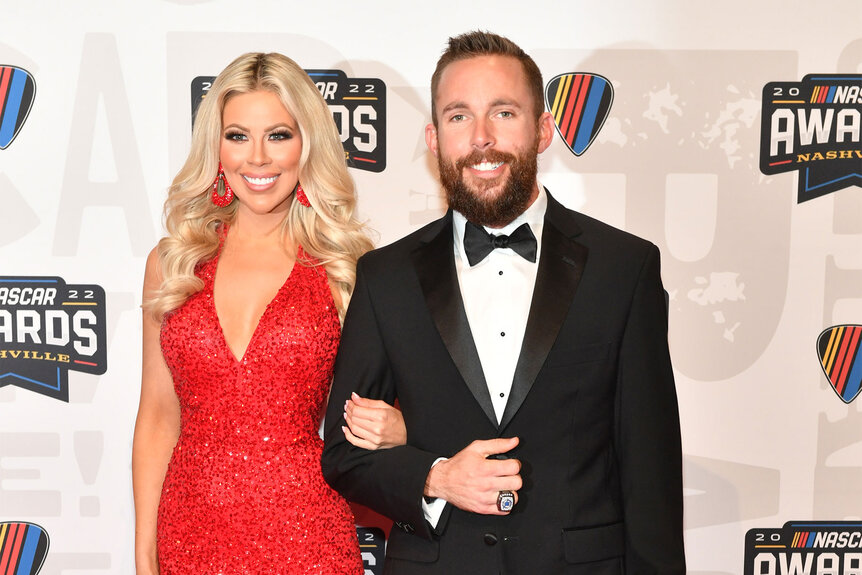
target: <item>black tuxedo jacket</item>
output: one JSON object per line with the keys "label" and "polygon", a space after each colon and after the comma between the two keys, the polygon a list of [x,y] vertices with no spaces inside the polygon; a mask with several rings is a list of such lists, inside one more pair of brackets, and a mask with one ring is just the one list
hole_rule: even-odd
{"label": "black tuxedo jacket", "polygon": [[[465,312],[455,269],[451,213],[399,241],[367,254],[358,262],[356,287],[346,316],[326,422],[323,470],[328,482],[347,498],[377,510],[395,521],[387,547],[386,574],[583,574],[684,573],[680,431],[676,396],[667,343],[666,306],[659,273],[659,251],[654,245],[563,207],[549,195],[534,295],[509,400],[498,425]],[[508,455],[521,459],[523,484],[515,510],[505,517],[467,513],[450,505],[433,531],[423,517],[421,502],[426,475],[436,458],[452,456],[474,440],[518,436],[521,444]],[[365,397],[399,401],[407,428],[407,445],[372,452],[352,447],[343,437],[343,405],[352,390]]]}

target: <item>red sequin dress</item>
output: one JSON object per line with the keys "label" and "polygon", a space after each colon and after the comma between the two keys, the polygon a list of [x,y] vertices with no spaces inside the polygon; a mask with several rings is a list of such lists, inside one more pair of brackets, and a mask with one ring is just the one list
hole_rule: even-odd
{"label": "red sequin dress", "polygon": [[162,321],[161,344],[181,405],[181,433],[168,467],[158,511],[158,549],[161,575],[190,574],[361,574],[363,570],[351,511],[346,502],[323,480],[320,464],[322,442],[317,431],[328,392],[341,328],[324,269],[297,264],[263,314],[243,358],[236,360],[224,338],[213,302],[213,283],[218,256],[200,266],[197,273],[206,285]]}

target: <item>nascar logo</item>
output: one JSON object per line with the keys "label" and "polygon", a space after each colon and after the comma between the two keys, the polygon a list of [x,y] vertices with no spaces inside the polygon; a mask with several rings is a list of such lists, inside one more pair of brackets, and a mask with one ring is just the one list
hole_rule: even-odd
{"label": "nascar logo", "polygon": [[0,575],[35,575],[40,571],[46,557],[49,545],[49,540],[47,532],[39,526],[31,523],[9,522],[2,522],[0,526]]}
{"label": "nascar logo", "polygon": [[348,165],[353,168],[378,173],[386,168],[386,86],[380,78],[349,78],[342,70],[306,70],[326,102],[332,114],[341,139]]}
{"label": "nascar logo", "polygon": [[584,73],[568,73],[556,76],[548,82],[545,91],[546,103],[553,117],[557,131],[567,146],[576,156],[580,156],[588,149],[601,129],[609,113],[613,100],[613,88],[607,79],[599,75]]}
{"label": "nascar logo", "polygon": [[35,82],[30,73],[23,69],[11,66],[0,66],[0,150],[5,149],[12,143],[29,115],[35,96]]}
{"label": "nascar logo", "polygon": [[817,343],[817,350],[821,366],[833,389],[842,401],[849,404],[858,396],[862,387],[862,330],[862,325],[840,325],[828,328],[819,335]]}
{"label": "nascar logo", "polygon": [[68,402],[68,370],[100,375],[106,372],[106,310],[104,289],[97,285],[68,285],[60,277],[0,277],[0,386],[13,385],[60,400]]}
{"label": "nascar logo", "polygon": [[[386,87],[384,82],[377,78],[350,78],[342,70],[305,70],[317,87],[331,112],[343,147],[347,164],[351,168],[378,173],[384,171],[386,167],[387,146],[386,129]],[[192,82],[192,123],[194,123],[197,108],[212,86],[215,76],[198,76]]]}
{"label": "nascar logo", "polygon": [[798,204],[853,185],[862,186],[862,140],[859,135],[862,122],[862,74],[808,74],[799,82],[774,82],[764,85],[762,103],[760,169],[764,175],[773,175],[793,171],[798,171]]}
{"label": "nascar logo", "polygon": [[745,558],[744,575],[854,575],[862,572],[862,524],[856,522],[834,521],[811,521],[807,522],[786,522],[783,528],[756,528],[748,531],[745,538]]}
{"label": "nascar logo", "polygon": [[374,527],[358,527],[356,528],[364,569],[364,575],[381,575],[383,572],[383,566],[385,551],[385,536],[381,528]]}

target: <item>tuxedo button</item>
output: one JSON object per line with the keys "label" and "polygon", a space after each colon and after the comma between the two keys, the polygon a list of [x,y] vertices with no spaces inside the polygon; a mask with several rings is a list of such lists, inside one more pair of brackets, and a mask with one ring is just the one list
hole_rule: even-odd
{"label": "tuxedo button", "polygon": [[493,546],[498,542],[498,537],[493,533],[489,532],[484,534],[483,539],[486,545]]}

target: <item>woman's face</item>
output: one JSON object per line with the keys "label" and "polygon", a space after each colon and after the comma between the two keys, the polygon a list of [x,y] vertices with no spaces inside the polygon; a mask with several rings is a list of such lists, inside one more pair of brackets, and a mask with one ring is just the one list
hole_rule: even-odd
{"label": "woman's face", "polygon": [[220,147],[220,159],[228,182],[242,206],[256,214],[283,213],[289,208],[293,192],[298,180],[299,161],[302,149],[302,139],[296,122],[284,107],[276,94],[265,89],[231,97],[225,105],[222,116],[223,131]]}

